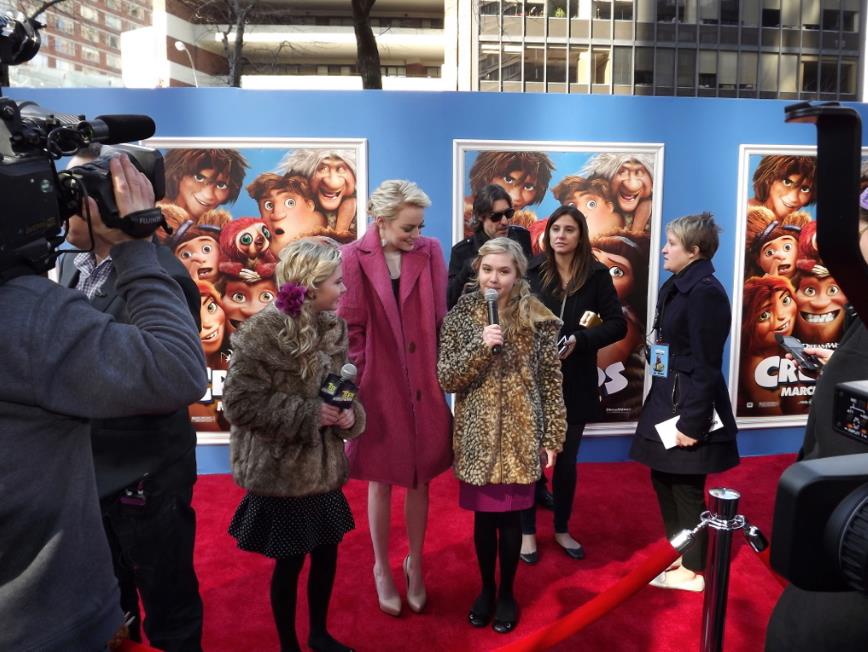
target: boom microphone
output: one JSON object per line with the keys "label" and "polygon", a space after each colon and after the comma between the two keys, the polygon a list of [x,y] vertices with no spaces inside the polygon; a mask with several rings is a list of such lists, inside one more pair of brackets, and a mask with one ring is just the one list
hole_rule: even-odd
{"label": "boom microphone", "polygon": [[147,115],[102,115],[90,121],[83,121],[79,123],[78,128],[89,142],[96,142],[106,144],[122,144],[149,138],[154,135],[156,128],[154,121]]}
{"label": "boom microphone", "polygon": [[[484,293],[484,297],[487,303],[488,313],[488,319],[489,325],[498,324],[498,314],[497,307],[498,291],[492,288],[487,288]],[[496,354],[500,353],[502,349],[501,345],[496,345],[492,348],[492,352]]]}

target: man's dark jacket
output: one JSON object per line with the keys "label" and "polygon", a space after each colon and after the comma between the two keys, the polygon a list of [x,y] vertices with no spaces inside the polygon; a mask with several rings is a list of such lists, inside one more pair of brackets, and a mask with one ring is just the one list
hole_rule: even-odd
{"label": "man's dark jacket", "polygon": [[[472,263],[476,257],[481,246],[491,238],[480,228],[477,232],[454,245],[451,250],[448,272],[447,308],[451,310],[464,292],[465,285],[473,276]],[[519,243],[528,261],[532,255],[530,234],[528,230],[519,226],[509,226],[507,237]]]}
{"label": "man's dark jacket", "polygon": [[[173,463],[196,446],[196,433],[190,421],[187,408],[172,413],[97,420],[92,421],[92,445],[98,492],[101,500],[110,499],[146,475],[152,476]],[[200,295],[197,287],[187,271],[167,247],[157,246],[158,262],[180,286],[198,327],[200,327]],[[125,302],[116,290],[116,270],[112,269],[109,276],[91,300],[91,305],[102,312],[113,316],[120,323],[130,323]],[[75,254],[64,254],[60,259],[59,284],[75,289],[80,273],[74,264]],[[191,484],[195,479],[195,468],[191,468]],[[135,374],[136,370],[131,368],[128,373]]]}

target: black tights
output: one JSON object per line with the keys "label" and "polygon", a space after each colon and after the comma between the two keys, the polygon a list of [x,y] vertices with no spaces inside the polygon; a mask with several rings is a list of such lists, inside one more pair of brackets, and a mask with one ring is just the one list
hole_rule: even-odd
{"label": "black tights", "polygon": [[513,586],[520,555],[521,535],[520,512],[516,511],[504,512],[482,512],[476,511],[474,522],[474,541],[482,582],[482,591],[474,608],[477,612],[490,611],[494,603],[497,591],[495,576],[495,567],[499,551],[500,565],[500,586],[498,602],[506,602],[514,605]]}
{"label": "black tights", "polygon": [[[577,458],[585,424],[581,424],[568,424],[563,450],[556,457],[552,483],[554,502],[554,533],[568,533],[568,524],[572,511],[577,481]],[[536,534],[536,504],[530,508],[522,511],[521,522],[523,534]]]}
{"label": "black tights", "polygon": [[[319,546],[310,551],[311,563],[307,589],[308,595],[310,629],[309,644],[312,649],[330,652],[349,652],[350,648],[339,643],[328,634],[326,624],[328,607],[335,576],[337,557],[337,544]],[[304,563],[305,554],[276,559],[271,585],[271,600],[272,610],[278,633],[281,652],[295,652],[301,649],[296,635],[295,622],[298,578]]]}

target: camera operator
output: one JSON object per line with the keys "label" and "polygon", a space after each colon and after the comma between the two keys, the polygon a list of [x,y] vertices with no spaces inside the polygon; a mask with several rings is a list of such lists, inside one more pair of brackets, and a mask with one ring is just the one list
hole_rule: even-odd
{"label": "camera operator", "polygon": [[[95,471],[103,522],[121,592],[121,609],[133,618],[129,625],[130,637],[140,642],[139,592],[146,615],[145,630],[151,644],[166,652],[197,652],[201,651],[202,607],[194,566],[195,514],[191,505],[196,473],[196,435],[186,406],[169,413],[93,421],[91,429]],[[119,322],[130,323],[126,303],[117,288],[117,275],[110,255],[112,230],[97,219],[92,220],[92,241],[87,222],[78,214],[70,218],[66,241],[76,248],[94,251],[59,257],[59,283],[85,292],[93,307],[112,316]],[[179,284],[196,323],[200,321],[200,293],[190,274],[166,246],[156,246],[159,265]],[[92,161],[100,156],[101,145],[94,144],[74,156],[67,168]]]}
{"label": "camera operator", "polygon": [[[196,326],[178,284],[159,264],[156,247],[146,238],[136,239],[115,228],[101,234],[110,250],[116,290],[126,303],[129,325],[93,308],[81,292],[63,288],[36,274],[19,275],[0,284],[0,360],[0,486],[2,490],[0,514],[0,650],[78,651],[104,650],[123,622],[109,548],[102,530],[92,454],[90,420],[145,414],[168,414],[201,398],[206,386],[205,364]],[[116,203],[122,217],[154,207],[154,193],[149,181],[123,154],[109,163]],[[102,223],[91,202],[91,215],[97,228]]]}
{"label": "camera operator", "polygon": [[[830,592],[808,591],[789,585],[784,591],[772,615],[766,634],[766,652],[843,652],[868,650],[868,595],[854,591]],[[851,454],[868,453],[868,448],[864,443],[837,433],[832,427],[835,386],[840,383],[868,378],[868,330],[862,320],[852,310],[848,310],[846,327],[837,349],[832,355],[824,355],[819,349],[805,348],[805,352],[817,354],[824,366],[815,388],[799,459],[814,459]],[[860,197],[859,244],[863,258],[868,262],[868,189]]]}

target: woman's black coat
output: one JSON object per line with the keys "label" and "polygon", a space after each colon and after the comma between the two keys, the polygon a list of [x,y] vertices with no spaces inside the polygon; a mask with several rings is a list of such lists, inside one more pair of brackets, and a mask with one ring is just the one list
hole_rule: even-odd
{"label": "woman's black coat", "polygon": [[[667,378],[653,378],[651,390],[643,406],[630,454],[632,458],[659,471],[684,474],[703,474],[722,471],[738,464],[739,458],[736,442],[737,429],[722,368],[724,346],[730,331],[731,309],[725,290],[715,277],[712,261],[703,259],[693,263],[665,283],[659,293],[657,308],[657,340],[669,345],[669,373]],[[677,427],[680,432],[701,442],[693,447],[664,449],[654,425],[679,415]],[[714,408],[725,425],[714,432],[708,432]]]}
{"label": "woman's black coat", "polygon": [[[571,355],[562,361],[563,391],[568,423],[577,424],[592,421],[598,416],[599,408],[598,372],[596,355],[598,350],[623,338],[627,331],[627,325],[608,268],[595,260],[592,265],[589,277],[583,287],[568,297],[565,302],[554,294],[555,286],[542,287],[542,266],[546,258],[541,254],[532,260],[529,267],[527,277],[533,292],[551,311],[563,321],[560,336],[576,336],[576,345]],[[598,313],[604,322],[599,326],[588,328],[579,325],[579,320],[586,311]]]}

